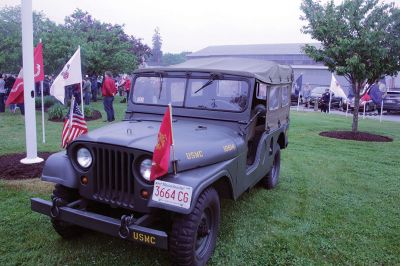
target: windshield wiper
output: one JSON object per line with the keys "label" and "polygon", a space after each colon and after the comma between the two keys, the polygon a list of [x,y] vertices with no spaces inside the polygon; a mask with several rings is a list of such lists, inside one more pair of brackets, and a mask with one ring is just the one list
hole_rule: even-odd
{"label": "windshield wiper", "polygon": [[160,74],[160,84],[159,91],[159,95],[158,99],[162,98],[161,97],[162,90],[163,84],[163,77],[161,73]]}
{"label": "windshield wiper", "polygon": [[215,78],[213,75],[206,83],[193,93],[197,94],[200,90],[201,90],[210,85],[214,82]]}

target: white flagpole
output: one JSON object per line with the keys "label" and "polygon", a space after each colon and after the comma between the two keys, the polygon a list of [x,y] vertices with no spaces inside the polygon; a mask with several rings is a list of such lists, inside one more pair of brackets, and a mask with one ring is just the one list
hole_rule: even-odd
{"label": "white flagpole", "polygon": [[73,96],[72,96],[70,104],[70,109],[69,116],[68,127],[71,127],[72,126],[73,112],[74,105],[75,101],[75,97]]}
{"label": "white flagpole", "polygon": [[44,99],[43,90],[44,92],[43,87],[43,81],[40,82],[41,86],[41,96],[42,118],[42,142],[45,143],[46,143],[45,136],[45,132],[44,115]]}
{"label": "white flagpole", "polygon": [[299,110],[300,96],[300,90],[299,93],[298,98],[297,109],[297,113]]}
{"label": "white flagpole", "polygon": [[380,122],[382,122],[383,106],[383,98],[381,102],[381,107],[380,118]]}
{"label": "white flagpole", "polygon": [[34,88],[34,61],[33,57],[34,53],[33,48],[33,29],[32,0],[21,0],[21,10],[22,32],[22,46],[23,62],[24,96],[25,118],[26,154],[27,152],[26,158],[21,159],[21,163],[28,164],[38,163],[43,161],[43,159],[37,156],[36,118],[34,97],[35,93]]}
{"label": "white flagpole", "polygon": [[[80,81],[81,97],[81,106],[83,118],[85,118],[84,109],[83,94],[83,90],[82,77],[82,73],[80,73],[80,77],[81,77]],[[78,47],[79,51],[80,49],[80,44]],[[80,61],[81,63],[81,59],[79,59]]]}
{"label": "white flagpole", "polygon": [[330,111],[328,111],[330,115],[331,110],[331,106],[332,92],[333,91],[329,90],[329,98],[330,96],[329,101],[329,109],[328,110]]}
{"label": "white flagpole", "polygon": [[363,119],[365,119],[366,106],[366,102],[364,102],[363,111]]}
{"label": "white flagpole", "polygon": [[347,100],[346,109],[346,118],[348,115],[349,103],[349,99]]}

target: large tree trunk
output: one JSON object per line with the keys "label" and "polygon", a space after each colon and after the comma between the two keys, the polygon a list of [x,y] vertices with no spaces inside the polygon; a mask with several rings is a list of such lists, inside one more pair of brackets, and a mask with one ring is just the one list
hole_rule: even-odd
{"label": "large tree trunk", "polygon": [[352,87],[353,85],[354,97],[354,108],[353,117],[352,128],[352,132],[355,133],[358,131],[358,127],[359,111],[360,94],[361,88],[361,84],[358,82],[353,82]]}

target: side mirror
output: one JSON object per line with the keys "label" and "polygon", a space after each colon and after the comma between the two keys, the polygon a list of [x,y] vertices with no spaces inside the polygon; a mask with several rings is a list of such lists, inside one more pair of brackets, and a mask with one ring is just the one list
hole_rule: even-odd
{"label": "side mirror", "polygon": [[254,114],[260,113],[259,114],[259,116],[266,116],[266,107],[264,105],[260,104],[256,105],[258,106],[255,106],[254,110]]}

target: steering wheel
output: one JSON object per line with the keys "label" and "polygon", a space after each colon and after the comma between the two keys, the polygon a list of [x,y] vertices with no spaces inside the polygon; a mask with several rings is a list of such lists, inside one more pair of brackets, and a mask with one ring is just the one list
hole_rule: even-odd
{"label": "steering wheel", "polygon": [[233,103],[225,101],[226,100],[213,99],[209,99],[206,103],[205,105],[210,107],[213,108],[227,110],[239,111],[240,109],[241,108],[237,105]]}

